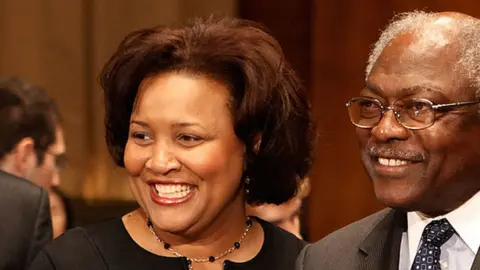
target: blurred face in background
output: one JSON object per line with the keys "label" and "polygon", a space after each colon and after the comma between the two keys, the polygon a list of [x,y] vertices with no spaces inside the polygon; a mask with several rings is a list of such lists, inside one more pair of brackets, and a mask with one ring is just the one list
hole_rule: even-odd
{"label": "blurred face in background", "polygon": [[296,197],[280,205],[271,204],[267,204],[256,206],[248,206],[247,213],[250,215],[256,216],[262,219],[272,223],[302,239],[301,233],[300,220],[300,213],[302,205],[302,200]]}
{"label": "blurred face in background", "polygon": [[66,149],[63,132],[61,128],[57,126],[55,142],[51,145],[48,148],[44,154],[44,157],[41,163],[39,162],[35,148],[35,143],[33,139],[29,137],[23,139],[17,143],[10,153],[5,156],[1,161],[1,169],[7,172],[30,181],[38,185],[48,189],[58,186],[60,183],[59,171],[65,165],[66,159],[65,155]]}
{"label": "blurred face in background", "polygon": [[59,186],[60,182],[60,171],[65,165],[66,159],[65,155],[66,151],[66,148],[63,131],[61,127],[57,125],[56,134],[56,141],[49,147],[45,153],[43,162],[37,165],[32,172],[29,180],[39,185],[48,189],[50,188]]}

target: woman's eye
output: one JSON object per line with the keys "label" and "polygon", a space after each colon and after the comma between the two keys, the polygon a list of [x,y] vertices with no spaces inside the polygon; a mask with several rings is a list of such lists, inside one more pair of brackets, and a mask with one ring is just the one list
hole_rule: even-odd
{"label": "woman's eye", "polygon": [[178,140],[183,144],[189,146],[195,145],[199,143],[203,140],[202,138],[197,136],[185,134],[181,134],[183,135],[178,136]]}
{"label": "woman's eye", "polygon": [[151,138],[148,134],[136,132],[133,132],[131,135],[134,139],[143,141],[148,140],[152,139]]}
{"label": "woman's eye", "polygon": [[181,140],[188,141],[196,141],[200,140],[200,138],[195,136],[187,135],[181,135],[180,138]]}

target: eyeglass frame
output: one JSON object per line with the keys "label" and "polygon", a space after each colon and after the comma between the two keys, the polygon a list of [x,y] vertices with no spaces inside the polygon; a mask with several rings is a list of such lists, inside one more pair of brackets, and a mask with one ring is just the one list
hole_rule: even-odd
{"label": "eyeglass frame", "polygon": [[[346,109],[354,102],[358,100],[369,100],[376,103],[380,107],[381,113],[377,123],[372,126],[364,126],[354,123],[349,112],[349,117],[352,124],[360,128],[369,129],[373,128],[379,124],[384,114],[390,110],[392,110],[394,116],[397,121],[405,128],[412,130],[420,130],[425,129],[431,126],[435,123],[436,119],[435,112],[440,109],[449,108],[479,104],[480,100],[464,101],[455,102],[453,103],[435,104],[431,101],[427,99],[421,98],[414,98],[398,100],[391,105],[385,106],[382,102],[375,98],[367,97],[354,97],[348,101],[345,105]],[[433,114],[433,121],[429,124],[423,127],[411,127],[407,126],[399,120],[398,112],[396,112],[394,106],[396,102],[402,101],[403,100],[410,100],[426,102],[431,107]]]}

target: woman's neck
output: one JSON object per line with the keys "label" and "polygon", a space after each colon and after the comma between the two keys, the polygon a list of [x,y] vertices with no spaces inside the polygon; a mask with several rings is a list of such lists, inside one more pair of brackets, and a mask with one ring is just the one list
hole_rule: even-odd
{"label": "woman's neck", "polygon": [[163,244],[167,243],[170,247],[170,252],[175,251],[186,257],[200,259],[207,258],[211,256],[217,256],[225,252],[232,247],[235,243],[248,236],[250,228],[247,224],[247,218],[244,213],[239,211],[238,213],[243,213],[242,215],[231,215],[227,218],[221,215],[210,222],[200,225],[194,230],[188,231],[181,234],[173,234],[156,229],[154,225],[153,228],[155,234],[161,242]]}
{"label": "woman's neck", "polygon": [[[164,244],[157,242],[155,244],[158,248],[154,249],[157,254],[165,256],[176,256],[171,252],[174,251],[188,258],[203,259],[213,256],[218,256],[234,246],[234,243],[239,241],[245,232],[247,219],[245,211],[245,205],[243,200],[240,196],[231,202],[229,206],[224,209],[212,220],[207,220],[199,223],[185,232],[175,234],[162,231],[157,228],[153,225],[154,234],[148,230],[145,213],[141,210],[137,211],[138,217],[144,224],[138,223],[148,234],[144,236],[155,239],[155,234],[159,239],[170,246],[170,250],[164,248]],[[247,244],[251,234],[257,234],[249,231],[244,238],[244,242],[241,245]],[[239,252],[236,250],[231,253]]]}

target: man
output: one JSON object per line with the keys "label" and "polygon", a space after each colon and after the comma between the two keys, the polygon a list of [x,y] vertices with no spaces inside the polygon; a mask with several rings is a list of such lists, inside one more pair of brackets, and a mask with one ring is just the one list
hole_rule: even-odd
{"label": "man", "polygon": [[458,13],[435,13],[411,12],[398,17],[385,29],[371,53],[366,71],[366,84],[359,97],[352,99],[347,105],[352,122],[355,126],[365,168],[373,183],[377,199],[390,208],[386,209],[337,231],[305,249],[300,255],[297,264],[298,269],[480,269],[480,40],[480,20]]}
{"label": "man", "polygon": [[49,209],[48,192],[41,187],[48,187],[59,184],[58,169],[62,162],[65,150],[62,132],[58,125],[59,117],[54,105],[43,90],[15,78],[1,78],[0,83],[0,226],[0,269],[24,269],[34,257],[41,247],[52,239],[51,217]]}
{"label": "man", "polygon": [[48,189],[58,186],[60,182],[59,171],[65,163],[65,143],[62,129],[59,123],[59,114],[55,105],[41,88],[31,85],[16,78],[5,78],[0,80],[0,85],[2,92],[0,103],[2,107],[0,137],[0,169],[23,178]]}

